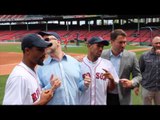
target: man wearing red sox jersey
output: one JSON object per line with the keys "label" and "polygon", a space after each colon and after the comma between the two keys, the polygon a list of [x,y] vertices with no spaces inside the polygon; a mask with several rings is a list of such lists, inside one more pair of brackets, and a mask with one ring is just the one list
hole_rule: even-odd
{"label": "man wearing red sox jersey", "polygon": [[[39,79],[35,71],[36,65],[43,65],[43,61],[45,57],[45,49],[51,46],[53,44],[45,41],[36,34],[28,34],[22,38],[22,42],[21,46],[23,53],[23,58],[21,62],[15,67],[7,80],[5,88],[5,93],[3,101],[3,105],[44,105],[48,103],[53,96],[53,93],[56,88],[60,86],[60,82],[56,80],[54,82],[53,88],[45,90],[42,91],[39,85],[38,79]],[[53,76],[49,79],[52,81],[53,81]]]}
{"label": "man wearing red sox jersey", "polygon": [[[98,37],[94,37],[90,39],[87,44],[88,50],[88,54],[83,59],[81,66],[83,78],[87,75],[87,76],[91,78],[92,79],[84,80],[84,82],[85,86],[83,91],[81,92],[80,99],[80,104],[83,105],[106,105],[107,89],[111,89],[110,90],[114,89],[116,83],[117,84],[119,81],[119,79],[117,74],[111,62],[107,60],[100,57],[103,49],[104,45],[109,45],[109,42],[106,40],[101,39],[103,38]],[[106,75],[108,76],[105,76]]]}

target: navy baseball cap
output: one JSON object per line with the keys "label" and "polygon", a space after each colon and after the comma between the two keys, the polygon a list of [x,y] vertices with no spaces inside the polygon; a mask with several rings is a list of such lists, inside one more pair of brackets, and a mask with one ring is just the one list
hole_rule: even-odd
{"label": "navy baseball cap", "polygon": [[25,36],[20,40],[22,41],[21,46],[21,47],[23,51],[26,47],[30,48],[34,46],[36,47],[45,48],[52,46],[52,43],[48,42],[44,40],[39,36],[37,35],[39,34],[29,34]]}
{"label": "navy baseball cap", "polygon": [[93,45],[91,44],[101,43],[105,45],[106,46],[110,45],[109,44],[109,42],[108,41],[103,39],[100,37],[92,37],[92,38],[88,40],[88,44],[89,44]]}
{"label": "navy baseball cap", "polygon": [[61,39],[58,33],[54,32],[49,32],[41,31],[37,33],[43,37],[45,35],[52,35],[58,39],[58,40],[62,40]]}

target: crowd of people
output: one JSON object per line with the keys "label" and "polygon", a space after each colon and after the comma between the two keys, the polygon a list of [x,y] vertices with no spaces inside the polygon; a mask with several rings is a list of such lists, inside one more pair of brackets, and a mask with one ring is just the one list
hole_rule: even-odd
{"label": "crowd of people", "polygon": [[[153,38],[152,43],[152,49],[142,54],[138,60],[135,53],[126,50],[125,48],[127,44],[127,35],[125,31],[121,29],[116,29],[110,33],[110,42],[100,37],[94,36],[90,39],[86,41],[86,47],[89,49],[85,57],[81,59],[76,59],[68,55],[63,51],[61,46],[62,42],[61,37],[55,32],[48,32],[42,31],[38,33],[30,34],[23,37],[22,40],[21,46],[23,53],[23,58],[21,62],[15,67],[9,76],[6,83],[5,90],[5,94],[3,100],[3,105],[133,105],[132,100],[131,93],[132,89],[136,95],[140,95],[139,91],[142,87],[142,100],[144,105],[160,105],[160,37],[157,36]],[[109,46],[110,43],[111,47],[112,48],[104,49],[103,50],[104,46]]]}

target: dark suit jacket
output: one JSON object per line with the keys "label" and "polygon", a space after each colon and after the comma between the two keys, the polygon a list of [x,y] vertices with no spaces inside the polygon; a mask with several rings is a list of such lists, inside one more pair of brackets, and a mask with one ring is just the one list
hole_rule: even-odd
{"label": "dark suit jacket", "polygon": [[[138,86],[140,82],[142,79],[142,78],[140,70],[138,61],[136,57],[136,54],[133,52],[129,52],[131,51],[124,50],[122,56],[120,63],[120,69],[118,75],[120,79],[123,78],[131,79],[130,78],[131,73],[132,75],[133,85],[134,87]],[[120,100],[120,104],[123,105],[130,105],[131,103],[131,89],[133,88],[123,88],[121,84],[118,84],[118,91]],[[107,49],[109,50],[103,50],[101,57],[106,59],[110,60],[110,55],[111,49]]]}

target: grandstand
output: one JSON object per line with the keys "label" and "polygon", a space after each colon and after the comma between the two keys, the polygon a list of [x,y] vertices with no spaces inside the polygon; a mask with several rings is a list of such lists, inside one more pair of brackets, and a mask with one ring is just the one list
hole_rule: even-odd
{"label": "grandstand", "polygon": [[108,40],[110,39],[110,32],[114,29],[120,28],[124,29],[127,33],[128,42],[131,43],[136,42],[140,44],[141,45],[145,44],[150,45],[151,41],[154,36],[160,36],[160,28],[159,30],[160,22],[160,16],[154,15],[156,16],[129,16],[107,15],[71,15],[65,16],[45,15],[0,15],[0,40],[1,42],[6,41],[19,41],[19,38],[25,35],[26,34],[32,33],[36,33],[42,30],[45,31],[54,31],[58,33],[59,33],[63,40],[67,39],[68,40],[87,40],[91,38],[93,36],[100,36],[105,39]]}

